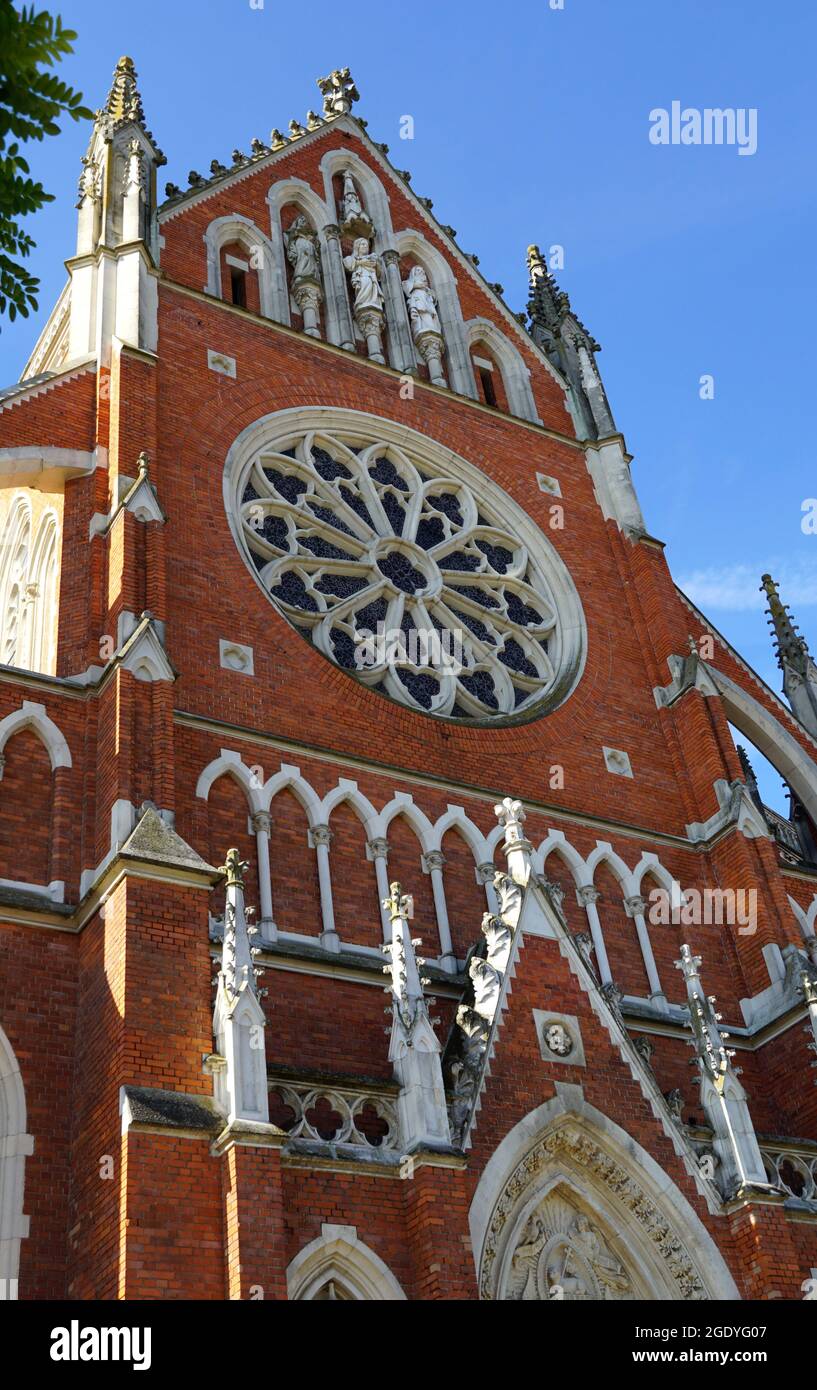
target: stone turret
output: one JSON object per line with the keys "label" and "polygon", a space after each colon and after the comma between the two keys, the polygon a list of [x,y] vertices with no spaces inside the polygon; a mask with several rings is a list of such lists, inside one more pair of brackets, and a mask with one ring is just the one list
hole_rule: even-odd
{"label": "stone turret", "polygon": [[155,267],[158,257],[156,171],[166,160],[146,125],[133,60],[125,56],[118,61],[107,100],[96,115],[79,182],[77,242],[76,255],[68,264],[72,282],[68,357],[71,361],[93,354],[107,363],[113,337],[127,345],[152,351],[156,348],[156,296]]}

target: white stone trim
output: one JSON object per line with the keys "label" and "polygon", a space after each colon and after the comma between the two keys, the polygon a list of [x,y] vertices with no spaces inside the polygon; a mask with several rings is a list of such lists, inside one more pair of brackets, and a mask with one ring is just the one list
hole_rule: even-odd
{"label": "white stone trim", "polygon": [[59,767],[72,767],[71,754],[67,743],[59,728],[47,714],[43,704],[23,700],[20,709],[12,712],[0,721],[0,754],[2,754],[9,739],[16,733],[25,728],[31,728],[40,738],[49,752],[53,772]]}
{"label": "white stone trim", "polygon": [[530,381],[530,372],[519,349],[492,321],[482,317],[476,317],[463,324],[466,343],[469,351],[475,342],[482,341],[493,351],[502,376],[510,412],[517,417],[539,424],[543,423],[537,412]]}
{"label": "white stone trim", "polygon": [[209,224],[204,234],[207,262],[207,279],[204,292],[223,300],[220,257],[222,247],[236,241],[251,253],[255,250],[260,252],[259,263],[256,272],[258,277],[260,314],[265,317],[274,318],[274,301],[270,270],[274,262],[274,251],[272,242],[251,219],[236,213],[215,218]]}
{"label": "white stone trim", "polygon": [[333,1277],[358,1301],[405,1301],[406,1296],[395,1276],[381,1258],[359,1239],[354,1226],[323,1223],[321,1236],[308,1244],[293,1258],[287,1269],[287,1287],[289,1301],[309,1300]]}
{"label": "white stone trim", "polygon": [[629,755],[626,751],[603,746],[602,751],[607,771],[614,775],[633,778],[633,773]]}
{"label": "white stone trim", "polygon": [[35,1139],[26,1132],[27,1119],[24,1084],[18,1063],[8,1038],[0,1025],[0,1289],[4,1289],[6,1298],[16,1299],[18,1290],[20,1242],[29,1236],[29,1217],[23,1214],[24,1198],[25,1158],[33,1153]]}
{"label": "white stone trim", "polygon": [[237,375],[236,359],[224,353],[208,348],[207,353],[207,364],[209,369],[219,374],[235,379]]}
{"label": "white stone trim", "polygon": [[254,676],[254,663],[253,648],[247,645],[225,639],[219,639],[219,659],[221,667],[234,673],[249,676]]}

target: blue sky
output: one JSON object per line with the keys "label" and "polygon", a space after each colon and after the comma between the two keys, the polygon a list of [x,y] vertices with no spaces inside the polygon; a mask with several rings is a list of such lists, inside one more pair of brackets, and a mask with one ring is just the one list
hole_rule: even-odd
{"label": "blue sky", "polygon": [[[526,301],[525,248],[530,241],[565,246],[565,269],[556,275],[603,348],[599,361],[617,421],[634,456],[634,474],[649,528],[666,542],[673,573],[775,690],[780,687],[758,589],[760,573],[770,568],[817,651],[817,535],[803,534],[801,504],[817,494],[813,438],[815,277],[815,104],[813,92],[817,10],[810,0],[567,0],[555,11],[548,0],[516,0],[504,7],[478,0],[358,7],[319,0],[291,6],[267,0],[140,0],[136,3],[66,0],[59,12],[80,36],[62,71],[94,107],[104,100],[116,58],[128,52],[136,62],[149,125],[169,158],[164,178],[186,185],[188,169],[198,169],[320,105],[315,79],[335,66],[351,65],[372,137],[388,142],[395,165],[412,169],[414,190],[433,199],[439,220],[455,225],[462,249],[478,253],[486,278],[503,282],[511,309]],[[62,262],[74,249],[76,184],[88,129],[72,126],[31,152],[33,169],[57,199],[32,221],[38,247],[30,264],[44,285],[39,316],[1,327],[0,385],[15,381],[65,277]],[[752,157],[726,146],[654,146],[648,139],[650,111],[678,100],[687,107],[756,108],[759,147]],[[714,400],[699,398],[701,375],[714,376]],[[414,140],[400,140],[400,116],[414,117]]]}

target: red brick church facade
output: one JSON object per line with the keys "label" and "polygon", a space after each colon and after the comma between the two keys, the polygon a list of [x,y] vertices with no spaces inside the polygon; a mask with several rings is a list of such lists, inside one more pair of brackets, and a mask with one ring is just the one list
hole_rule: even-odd
{"label": "red brick church facade", "polygon": [[[121,59],[84,161],[70,280],[19,383],[0,394],[0,1269],[6,1297],[25,1299],[802,1299],[817,1266],[817,852],[817,669],[767,580],[788,704],[766,686],[673,583],[659,541],[646,528],[595,360],[596,345],[532,247],[528,315],[515,315],[352,112],[357,93],[346,69],[320,81],[324,109],[158,196],[161,151],[147,128],[131,60]],[[768,755],[793,790],[791,820],[765,809],[729,725]]]}

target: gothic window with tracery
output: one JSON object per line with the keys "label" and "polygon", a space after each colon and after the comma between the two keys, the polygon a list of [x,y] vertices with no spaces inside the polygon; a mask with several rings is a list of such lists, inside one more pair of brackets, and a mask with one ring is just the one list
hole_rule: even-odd
{"label": "gothic window with tracery", "polygon": [[417,710],[463,720],[510,719],[562,699],[578,665],[583,628],[578,602],[565,568],[545,538],[510,498],[466,463],[418,434],[413,448],[408,431],[400,431],[402,446],[377,431],[386,422],[370,420],[368,429],[287,430],[257,450],[236,472],[231,510],[238,541],[264,590],[293,626],[325,656],[366,684]]}

